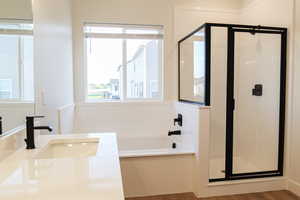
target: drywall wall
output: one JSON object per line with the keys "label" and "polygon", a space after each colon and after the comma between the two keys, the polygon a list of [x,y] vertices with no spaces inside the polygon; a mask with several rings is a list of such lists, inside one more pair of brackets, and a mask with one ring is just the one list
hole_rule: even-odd
{"label": "drywall wall", "polygon": [[[75,125],[74,132],[101,131],[110,131],[117,132],[120,137],[126,136],[130,137],[139,136],[146,136],[157,137],[166,136],[173,118],[176,117],[175,112],[172,106],[168,101],[176,98],[177,89],[176,80],[176,73],[177,67],[173,63],[174,53],[177,49],[173,45],[173,8],[170,0],[163,1],[157,0],[150,1],[144,0],[133,0],[129,1],[115,0],[108,1],[88,0],[83,4],[81,0],[73,0],[73,14],[74,54],[75,92],[76,106]],[[164,44],[163,75],[164,79],[163,90],[165,102],[148,102],[112,103],[99,103],[84,105],[85,97],[85,64],[84,60],[83,27],[84,22],[105,23],[144,24],[163,25],[164,29]]]}
{"label": "drywall wall", "polygon": [[[236,48],[236,58],[235,83],[237,87],[235,87],[236,108],[234,126],[235,131],[234,150],[238,156],[245,158],[260,169],[265,170],[277,169],[279,113],[280,61],[280,36],[260,34],[250,37],[244,34],[236,34],[236,42],[240,43]],[[241,10],[240,19],[240,24],[248,24],[269,26],[286,27],[291,31],[293,24],[293,0],[284,1],[282,0],[255,0],[246,2]],[[255,84],[263,84],[264,88],[264,93],[262,97],[255,97],[251,96],[251,87]],[[287,68],[289,77],[291,66],[290,60]],[[290,105],[287,100],[287,116],[288,118]],[[288,131],[286,131],[286,139],[288,136]],[[255,66],[261,66],[255,70]],[[254,66],[253,62],[257,62]],[[290,96],[288,91],[287,96]]]}
{"label": "drywall wall", "polygon": [[289,26],[289,28],[292,24],[293,4],[294,0],[254,0],[250,1],[246,0],[241,10],[241,17],[240,22],[244,24],[262,25],[269,26],[280,26],[278,27],[285,26]]}
{"label": "drywall wall", "polygon": [[[207,1],[194,1],[199,3],[198,4],[192,3],[194,4],[189,4],[187,0],[185,4],[178,3],[174,5],[174,43],[175,43],[203,24],[208,22],[221,23],[238,23],[239,21],[237,17],[240,11],[235,9],[236,7],[234,3],[230,4],[227,4],[227,1],[220,1],[219,0],[217,4],[216,1],[212,1],[212,5]],[[203,2],[207,2],[204,5]]]}
{"label": "drywall wall", "polygon": [[[79,0],[73,0],[73,21],[74,47],[75,97],[76,101],[75,132],[109,130],[116,131],[122,135],[139,133],[152,132],[153,136],[164,134],[169,129],[175,110],[165,103],[158,103],[150,106],[131,103],[129,104],[115,103],[114,106],[107,106],[104,104],[91,104],[88,106],[84,106],[85,90],[85,66],[84,55],[83,32],[83,22],[110,23],[141,24],[152,24],[164,26],[164,83],[163,85],[164,101],[168,101],[177,99],[177,61],[175,60],[177,52],[177,41],[203,23],[208,21],[219,22],[227,21],[232,23],[237,22],[236,11],[232,10],[238,8],[242,5],[236,0],[221,1],[217,0],[211,1],[195,1],[191,0],[187,1],[172,1],[168,0],[164,1],[139,1],[135,0],[128,2],[118,0],[108,1],[87,0],[84,4]],[[132,121],[136,123],[143,121],[144,127],[152,127],[151,129],[143,128],[142,126],[127,122],[129,119],[123,117],[129,109]],[[109,123],[103,123],[112,118],[115,119]],[[204,9],[206,12],[200,12],[197,8]],[[155,114],[157,118],[148,118]],[[137,105],[137,109],[133,109],[133,105]],[[143,107],[143,112],[139,112],[141,107]],[[163,119],[165,124],[161,123]],[[112,123],[115,125],[109,127]]]}
{"label": "drywall wall", "polygon": [[1,0],[0,5],[0,19],[21,19],[32,20],[32,11],[31,0]]}
{"label": "drywall wall", "polygon": [[221,11],[229,10],[237,10],[241,8],[243,6],[244,0],[186,0],[188,1],[182,0],[174,0],[176,6],[178,7],[190,9],[194,9],[217,10]]}
{"label": "drywall wall", "polygon": [[293,83],[294,86],[293,91],[293,107],[292,128],[292,132],[290,136],[290,159],[289,166],[290,164],[289,173],[289,177],[290,181],[288,183],[288,188],[292,191],[300,196],[300,158],[299,160],[300,154],[300,120],[300,92],[299,88],[300,82],[300,67],[299,69],[300,63],[300,2],[295,0],[294,19],[294,60]]}
{"label": "drywall wall", "polygon": [[84,22],[105,23],[143,24],[158,25],[164,25],[164,61],[163,65],[164,87],[163,93],[166,100],[174,99],[176,95],[176,85],[173,83],[176,81],[175,70],[176,66],[173,66],[173,52],[176,49],[172,46],[173,38],[172,13],[173,11],[171,1],[167,0],[162,1],[158,0],[146,1],[148,0],[133,0],[129,1],[115,0],[106,1],[90,0],[86,0],[83,4],[81,0],[73,0],[73,16],[74,26],[73,30],[74,36],[74,44],[75,88],[75,96],[76,102],[84,103],[85,93],[85,70],[83,34],[83,26]]}
{"label": "drywall wall", "polygon": [[33,0],[34,24],[34,53],[35,78],[36,80],[36,92],[37,114],[44,115],[48,118],[43,123],[49,124],[53,127],[55,132],[57,132],[58,126],[58,117],[57,110],[63,106],[73,104],[73,74],[72,51],[72,31],[71,8],[71,0],[57,0],[53,1],[45,0]]}

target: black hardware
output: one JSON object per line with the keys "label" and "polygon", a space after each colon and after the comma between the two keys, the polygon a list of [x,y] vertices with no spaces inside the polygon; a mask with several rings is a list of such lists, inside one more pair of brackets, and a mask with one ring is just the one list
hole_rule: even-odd
{"label": "black hardware", "polygon": [[[203,24],[203,25],[179,41],[178,42],[178,101],[181,102],[200,105],[210,106],[211,91],[210,87],[211,83],[211,36],[211,26],[208,24]],[[180,69],[181,65],[180,61],[181,49],[181,44],[186,40],[191,37],[198,32],[203,30],[205,37],[204,35],[205,51],[205,57],[204,70],[205,74],[204,83],[204,100],[202,101],[197,101],[189,99],[184,99],[181,97],[181,93],[180,89],[181,85],[180,80],[181,82]]]}
{"label": "black hardware", "polygon": [[34,130],[49,130],[47,131],[52,132],[52,128],[48,126],[39,126],[35,127],[34,124],[34,119],[37,118],[44,118],[44,116],[27,116],[26,119],[26,139],[24,139],[24,140],[26,144],[26,149],[35,149],[34,136]]}
{"label": "black hardware", "polygon": [[0,115],[0,135],[4,134],[3,133],[2,121],[2,117]]}
{"label": "black hardware", "polygon": [[180,126],[182,126],[183,119],[182,114],[178,114],[178,117],[174,119],[174,125],[176,125],[176,123]]}
{"label": "black hardware", "polygon": [[[287,52],[287,28],[257,26],[256,27],[245,25],[219,24],[210,24],[211,26],[224,27],[228,29],[228,55],[227,78],[227,100],[226,123],[226,145],[225,168],[225,177],[223,178],[211,179],[208,181],[212,182],[234,180],[257,178],[263,178],[270,177],[283,176],[284,150],[284,137],[285,133],[284,130],[285,124],[286,82],[286,74]],[[276,170],[270,171],[261,171],[246,173],[233,173],[233,141],[234,137],[233,126],[235,101],[234,100],[234,64],[235,54],[234,50],[235,42],[235,32],[246,32],[258,34],[258,33],[269,34],[276,34],[281,35],[281,63],[280,67],[281,71],[280,76],[280,103],[279,126],[278,156],[278,166]],[[259,95],[260,86],[258,86],[258,93],[254,93]],[[261,87],[261,95],[263,95],[263,87]]]}
{"label": "black hardware", "polygon": [[254,87],[254,89],[252,89],[252,95],[255,96],[262,96],[263,94],[263,85],[261,84],[256,84]]}
{"label": "black hardware", "polygon": [[[227,85],[226,128],[226,145],[225,178],[213,179],[209,179],[210,182],[234,180],[257,178],[261,178],[283,176],[284,151],[285,119],[286,91],[286,75],[287,53],[287,28],[277,27],[270,27],[258,25],[259,26],[251,25],[230,24],[214,23],[206,23],[182,39],[178,43],[178,92],[178,100],[181,102],[204,105],[210,105],[210,78],[211,48],[211,27],[220,27],[227,28],[228,32],[228,46],[227,50],[228,55],[227,64]],[[255,35],[260,33],[265,34],[274,34],[281,35],[281,58],[280,97],[280,103],[279,126],[278,169],[272,171],[268,171],[248,173],[233,174],[232,170],[233,166],[233,124],[235,108],[234,91],[234,62],[235,54],[234,56],[235,40],[235,32],[243,32]],[[205,98],[204,102],[197,102],[180,98],[180,91],[180,47],[181,43],[199,31],[205,29],[205,71],[206,76],[205,85]],[[263,87],[262,92],[263,94]]]}
{"label": "black hardware", "polygon": [[176,143],[172,143],[172,148],[175,149],[176,149],[177,146]]}
{"label": "black hardware", "polygon": [[168,132],[168,136],[177,135],[181,135],[181,130],[177,130],[175,131],[170,131]]}

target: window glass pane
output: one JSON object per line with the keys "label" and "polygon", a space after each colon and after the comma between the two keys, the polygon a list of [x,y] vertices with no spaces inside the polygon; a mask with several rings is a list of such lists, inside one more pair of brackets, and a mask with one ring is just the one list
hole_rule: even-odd
{"label": "window glass pane", "polygon": [[91,39],[86,39],[87,62],[88,80],[88,100],[116,100],[120,99],[120,90],[122,67],[122,50],[123,40],[119,39]]}
{"label": "window glass pane", "polygon": [[204,33],[204,29],[202,29],[185,40],[180,43],[180,99],[200,103],[205,103],[205,48]]}
{"label": "window glass pane", "polygon": [[133,39],[131,40],[127,40],[127,98],[160,98],[160,77],[161,55],[161,40],[141,40]]}
{"label": "window glass pane", "polygon": [[202,96],[204,92],[205,78],[205,56],[204,58],[205,52],[205,42],[203,41],[194,41],[194,83],[194,96],[197,97],[201,97],[201,94]]}
{"label": "window glass pane", "polygon": [[19,98],[20,96],[20,92],[19,88],[20,84],[19,79],[20,74],[19,69],[19,58],[18,49],[19,41],[19,37],[17,36],[0,35],[0,99],[6,99]]}
{"label": "window glass pane", "polygon": [[24,68],[23,73],[23,96],[24,100],[34,101],[34,78],[33,51],[33,37],[31,36],[24,36],[22,37],[23,41],[23,48],[24,46],[23,53],[23,64]]}
{"label": "window glass pane", "polygon": [[[161,97],[161,86],[162,46],[162,39],[157,39],[156,35],[164,33],[162,27],[129,25],[103,24],[91,24],[84,27],[86,35],[87,69],[88,72],[87,77],[88,89],[87,100],[108,100],[131,99],[142,99],[144,98],[157,99]],[[128,39],[132,37],[123,37],[129,34],[135,34],[133,35],[146,34],[139,38]],[[92,35],[87,33],[93,33]]]}

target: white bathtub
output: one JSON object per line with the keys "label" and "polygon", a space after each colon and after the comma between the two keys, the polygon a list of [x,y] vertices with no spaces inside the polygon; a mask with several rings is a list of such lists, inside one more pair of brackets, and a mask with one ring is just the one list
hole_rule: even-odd
{"label": "white bathtub", "polygon": [[[189,137],[175,136],[176,137],[156,138],[130,138],[123,139],[125,138],[118,139],[119,154],[121,158],[136,157],[156,156],[169,155],[175,155],[194,154],[195,150],[194,149],[194,145]],[[176,143],[176,148],[172,148],[172,143]]]}

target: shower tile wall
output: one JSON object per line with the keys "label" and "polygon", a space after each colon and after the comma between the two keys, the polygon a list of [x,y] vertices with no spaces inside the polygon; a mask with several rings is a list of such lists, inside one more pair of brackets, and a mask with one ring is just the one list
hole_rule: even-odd
{"label": "shower tile wall", "polygon": [[[219,178],[224,177],[224,173],[220,172],[220,169],[224,169],[225,163],[225,117],[224,115],[225,111],[224,102],[218,99],[225,99],[226,91],[226,86],[227,50],[221,51],[221,44],[223,49],[227,49],[227,33],[223,32],[224,36],[220,36],[222,30],[213,28],[212,31],[212,75],[211,85],[212,93],[211,129],[210,146],[210,155],[211,161],[210,172],[211,176],[215,174],[214,178]],[[258,113],[252,116],[259,116],[260,119],[265,118],[274,119],[269,122],[261,123],[260,127],[260,131],[255,134],[245,131],[246,129],[251,130],[249,125],[242,125],[236,129],[240,128],[238,132],[244,134],[236,134],[234,150],[234,158],[239,166],[235,166],[237,172],[252,168],[251,170],[254,171],[256,166],[252,164],[255,163],[259,168],[264,169],[268,168],[272,169],[277,160],[277,156],[273,157],[269,155],[277,154],[277,146],[274,145],[278,138],[274,134],[278,118],[274,117],[274,113],[268,111],[272,110],[272,105],[278,104],[272,100],[270,105],[265,107],[265,116]],[[292,1],[266,0],[262,1],[256,0],[244,1],[241,9],[236,14],[237,24],[247,24],[286,27],[292,26],[291,15],[283,15],[279,13],[289,13],[293,6]],[[268,49],[269,53],[265,61],[257,60],[267,65],[267,61],[271,57],[275,63],[276,46],[269,45]],[[269,77],[277,73],[273,69],[266,68],[261,73],[267,73]],[[223,15],[224,19],[221,23],[232,23],[232,19],[227,19]],[[261,106],[266,103],[260,102]],[[274,96],[278,96],[278,94],[271,94]],[[246,41],[241,40],[246,45]],[[242,76],[240,76],[242,81]],[[246,167],[241,167],[241,165]]]}
{"label": "shower tile wall", "polygon": [[[279,94],[280,56],[280,36],[253,36],[246,33],[241,37],[236,38],[237,44],[235,48],[236,55],[235,72],[235,90],[236,106],[234,124],[234,138],[233,169],[234,173],[277,170],[278,139]],[[225,163],[226,125],[226,107],[227,85],[227,28],[217,27],[212,27],[212,46],[211,51],[212,55],[211,72],[211,110],[210,165],[210,176],[213,178],[224,178]],[[265,90],[264,98],[252,97],[252,88],[257,83],[264,84]]]}
{"label": "shower tile wall", "polygon": [[[279,108],[280,86],[280,35],[262,34],[252,35],[248,33],[236,33],[235,54],[236,52],[235,69],[235,90],[236,108],[234,114],[234,151],[243,160],[247,160],[250,164],[248,169],[241,170],[233,169],[235,173],[259,171],[277,170],[279,122]],[[252,95],[252,89],[255,84],[263,84],[263,96],[259,97]],[[234,164],[238,164],[239,160],[234,160]]]}

